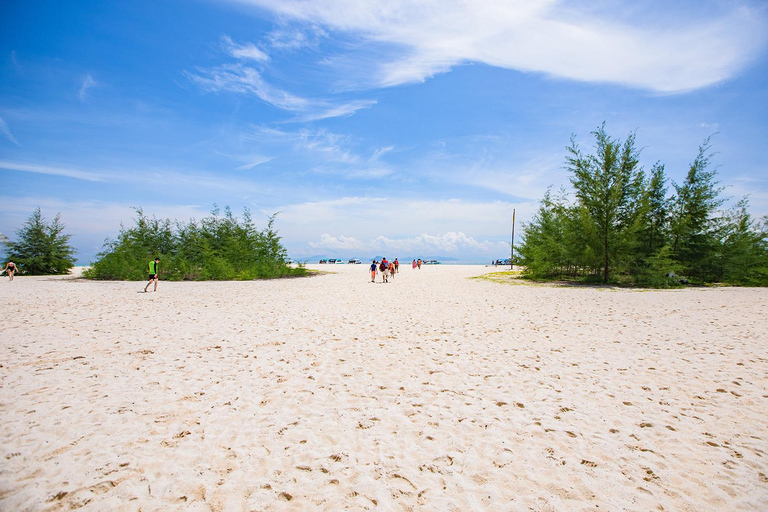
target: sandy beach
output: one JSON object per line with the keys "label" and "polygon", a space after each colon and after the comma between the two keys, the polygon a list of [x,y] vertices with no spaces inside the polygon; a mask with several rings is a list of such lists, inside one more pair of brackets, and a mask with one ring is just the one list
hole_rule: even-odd
{"label": "sandy beach", "polygon": [[68,277],[23,277],[0,281],[4,315],[0,377],[0,511],[86,510],[297,511],[313,510],[546,511],[601,510],[768,511],[768,289],[730,288],[661,291],[501,284],[471,277],[496,270],[480,266],[405,266],[389,284],[371,284],[367,265],[320,266],[335,273],[308,278],[253,282],[160,283],[158,293],[141,293],[144,282],[89,282]]}

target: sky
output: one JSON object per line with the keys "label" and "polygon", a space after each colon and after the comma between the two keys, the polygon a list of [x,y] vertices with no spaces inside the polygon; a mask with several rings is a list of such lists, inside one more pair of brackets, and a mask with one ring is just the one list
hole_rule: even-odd
{"label": "sky", "polygon": [[77,2],[8,0],[0,3],[0,217],[0,232],[11,238],[38,206],[49,221],[59,212],[82,265],[94,260],[106,238],[133,224],[135,206],[156,217],[186,221],[206,217],[216,205],[239,212],[248,207],[260,228],[277,212],[275,225],[291,258],[438,257],[449,261],[484,262],[509,256],[512,210],[516,213],[516,241],[547,190],[570,186],[564,151],[572,135],[587,153],[593,149],[591,133],[604,122],[608,133],[622,140],[635,131],[644,169],[663,162],[670,180],[681,184],[701,144],[712,135],[713,162],[730,203],[748,194],[753,217],[768,215],[768,5],[762,0],[643,0],[483,0],[181,0],[114,2],[83,0]]}

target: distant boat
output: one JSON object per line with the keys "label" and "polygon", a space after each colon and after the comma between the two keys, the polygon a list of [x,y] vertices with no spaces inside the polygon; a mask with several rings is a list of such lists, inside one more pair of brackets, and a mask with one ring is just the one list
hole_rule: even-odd
{"label": "distant boat", "polygon": [[325,259],[321,259],[320,261],[319,259],[319,264],[327,264],[328,262],[329,261]]}
{"label": "distant boat", "polygon": [[504,259],[501,259],[495,260],[494,265],[509,265],[511,264],[511,260],[508,258]]}
{"label": "distant boat", "polygon": [[348,264],[362,264],[362,261],[358,259],[350,259],[348,262]]}
{"label": "distant boat", "polygon": [[424,265],[434,265],[441,264],[441,262],[437,260],[433,259],[429,260],[423,260],[422,263]]}

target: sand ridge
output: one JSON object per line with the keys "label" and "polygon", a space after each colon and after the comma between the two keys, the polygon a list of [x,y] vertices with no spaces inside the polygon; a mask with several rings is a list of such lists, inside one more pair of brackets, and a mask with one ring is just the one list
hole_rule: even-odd
{"label": "sand ridge", "polygon": [[0,295],[10,312],[2,329],[0,510],[635,510],[768,510],[768,357],[765,319],[768,290],[727,288],[656,291],[506,285],[467,278],[493,270],[479,266],[404,267],[390,284],[370,283],[366,264],[322,267],[337,272],[312,278],[254,282],[160,283],[159,293],[142,294],[143,283],[99,282],[43,277],[0,282]]}

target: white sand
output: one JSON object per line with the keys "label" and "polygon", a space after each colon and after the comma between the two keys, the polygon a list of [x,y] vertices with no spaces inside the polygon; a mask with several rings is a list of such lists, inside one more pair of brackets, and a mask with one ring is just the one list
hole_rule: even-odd
{"label": "white sand", "polygon": [[139,294],[145,283],[99,282],[43,277],[0,281],[5,321],[1,330],[0,405],[0,510],[227,510],[428,510],[432,511],[603,510],[768,510],[768,290],[727,288],[654,291],[507,285],[466,278],[494,270],[478,266],[434,266],[415,271],[407,265],[389,285],[369,283],[368,265],[319,266],[339,273],[312,278],[258,282],[160,283],[158,293]]}

